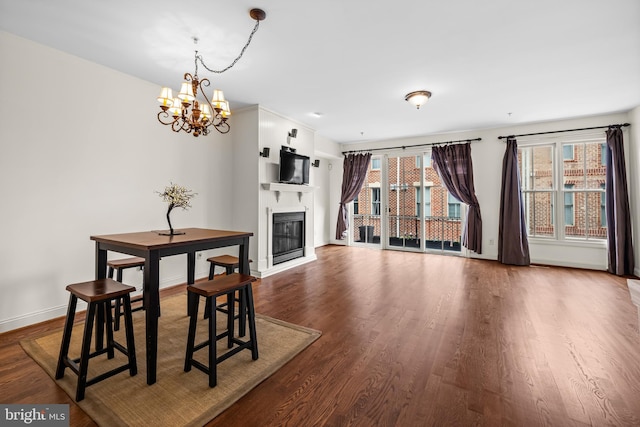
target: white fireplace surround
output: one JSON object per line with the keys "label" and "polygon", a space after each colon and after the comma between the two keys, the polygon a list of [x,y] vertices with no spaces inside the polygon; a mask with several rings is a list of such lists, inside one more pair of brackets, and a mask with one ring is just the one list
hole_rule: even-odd
{"label": "white fireplace surround", "polygon": [[[294,266],[301,265],[316,259],[315,252],[309,238],[307,227],[310,211],[309,206],[303,206],[277,207],[279,208],[267,207],[267,270],[259,272],[261,277],[265,277],[290,268]],[[274,213],[297,213],[300,212],[305,212],[305,256],[288,261],[274,266],[273,263],[273,219]]]}

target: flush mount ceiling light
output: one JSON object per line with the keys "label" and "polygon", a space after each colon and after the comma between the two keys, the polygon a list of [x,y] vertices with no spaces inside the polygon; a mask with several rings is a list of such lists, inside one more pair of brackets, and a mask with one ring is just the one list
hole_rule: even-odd
{"label": "flush mount ceiling light", "polygon": [[405,96],[405,100],[414,105],[418,109],[428,101],[432,94],[428,91],[424,90],[416,91],[410,93]]}
{"label": "flush mount ceiling light", "polygon": [[[223,90],[214,89],[210,100],[203,89],[211,84],[207,78],[198,79],[198,60],[208,72],[220,74],[232,68],[242,56],[250,43],[259,26],[259,22],[265,19],[266,13],[260,9],[251,9],[249,15],[256,23],[245,45],[236,59],[228,66],[221,70],[213,70],[206,66],[201,56],[195,50],[195,74],[185,73],[181,89],[176,98],[173,97],[171,88],[163,87],[160,95],[157,99],[160,104],[161,111],[157,115],[159,121],[164,125],[169,125],[174,132],[186,131],[196,137],[200,135],[208,135],[212,127],[221,133],[229,133],[230,127],[227,121],[230,114],[229,102],[224,98]],[[205,102],[197,99],[199,89]],[[194,37],[194,43],[198,43],[198,39]]]}

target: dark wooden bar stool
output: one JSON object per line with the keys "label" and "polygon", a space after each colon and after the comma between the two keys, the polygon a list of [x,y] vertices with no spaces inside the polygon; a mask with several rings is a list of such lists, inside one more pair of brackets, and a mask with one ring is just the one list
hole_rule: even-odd
{"label": "dark wooden bar stool", "polygon": [[[215,267],[221,267],[225,269],[225,275],[232,275],[239,266],[239,258],[231,255],[222,255],[220,256],[214,256],[207,259],[210,264],[209,277],[208,275],[209,280],[213,280],[215,276]],[[246,317],[239,315],[235,317],[239,319],[239,331],[242,338],[246,333]],[[218,311],[227,314],[227,302],[217,305]],[[239,303],[241,308],[246,306],[242,300],[241,301],[241,294],[235,301]],[[205,312],[205,319],[210,308],[207,305]],[[253,262],[249,259],[249,263]]]}
{"label": "dark wooden bar stool", "polygon": [[[65,370],[68,366],[78,377],[76,393],[76,401],[84,400],[85,388],[128,369],[131,376],[137,375],[137,364],[136,360],[131,309],[130,294],[135,288],[107,278],[69,285],[65,288],[70,292],[70,297],[55,378],[60,380],[64,375]],[[88,303],[80,357],[72,360],[68,355],[78,298]],[[114,358],[114,348],[127,355],[128,363],[99,375],[91,379],[87,379],[89,359],[102,354],[107,353],[108,360]],[[111,308],[111,302],[117,299],[123,299],[126,340],[127,344],[126,348],[114,341]],[[105,348],[91,352],[91,341],[96,311],[101,306],[106,313],[106,332],[107,344]]]}
{"label": "dark wooden bar stool", "polygon": [[[195,284],[187,287],[187,292],[196,295],[194,309],[190,316],[184,371],[189,372],[193,366],[209,375],[209,387],[215,387],[217,383],[217,365],[233,355],[245,349],[251,350],[253,360],[258,360],[258,347],[255,326],[255,314],[251,284],[257,279],[248,275],[234,273],[218,279]],[[246,303],[246,314],[249,327],[249,339],[244,341],[234,336],[234,304],[236,291],[241,292]],[[200,296],[205,297],[209,309],[208,324],[208,340],[195,345],[195,340]],[[228,307],[226,319],[226,330],[217,335],[216,328],[216,297],[226,295]],[[193,359],[194,352],[206,347],[209,350],[208,366]],[[221,356],[217,356],[216,346],[217,341],[226,337],[228,351],[224,352]]]}
{"label": "dark wooden bar stool", "polygon": [[[123,275],[123,270],[131,268],[136,268],[138,267],[143,268],[145,263],[145,259],[140,257],[131,257],[129,258],[113,260],[107,262],[108,270],[108,278],[113,279],[114,271],[115,269],[117,271],[116,280],[121,283],[123,283],[122,277]],[[120,298],[115,302],[114,309],[114,330],[118,332],[120,325],[120,318],[122,314],[122,308],[120,304]],[[142,295],[138,295],[131,298],[131,303],[142,302],[143,300],[143,293]],[[132,309],[132,311],[138,311],[144,309],[144,305],[143,304]]]}
{"label": "dark wooden bar stool", "polygon": [[[225,269],[226,276],[235,272],[236,269],[239,268],[239,258],[234,256],[228,255],[221,255],[208,258],[207,260],[210,264],[209,277],[208,275],[209,280],[213,280],[215,272],[215,267],[221,267]],[[250,259],[249,262],[253,262]]]}

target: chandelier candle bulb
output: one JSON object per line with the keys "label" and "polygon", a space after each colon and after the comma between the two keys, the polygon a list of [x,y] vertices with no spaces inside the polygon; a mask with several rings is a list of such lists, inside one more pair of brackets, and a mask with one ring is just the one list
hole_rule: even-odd
{"label": "chandelier candle bulb", "polygon": [[188,102],[194,101],[195,99],[192,84],[186,81],[182,83],[182,84],[180,92],[177,96],[182,100]]}
{"label": "chandelier candle bulb", "polygon": [[224,105],[226,102],[224,98],[224,95],[222,90],[215,89],[213,92],[212,99],[212,105],[217,111],[224,110]]}
{"label": "chandelier candle bulb", "polygon": [[211,116],[210,110],[208,105],[206,104],[202,104],[201,107],[201,113],[203,121],[206,119],[208,120]]}
{"label": "chandelier candle bulb", "polygon": [[174,98],[172,107],[169,110],[173,117],[177,117],[181,115],[182,108],[182,104],[180,99],[178,98]]}
{"label": "chandelier candle bulb", "polygon": [[172,91],[171,89],[167,87],[163,87],[161,90],[161,94],[160,95],[157,99],[160,103],[160,107],[165,111],[173,105],[173,100]]}

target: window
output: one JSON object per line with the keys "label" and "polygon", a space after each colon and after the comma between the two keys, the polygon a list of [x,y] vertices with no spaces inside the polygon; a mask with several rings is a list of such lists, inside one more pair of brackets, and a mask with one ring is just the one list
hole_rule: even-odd
{"label": "window", "polygon": [[[606,223],[602,220],[604,205],[604,188],[602,184],[605,180],[606,168],[602,166],[603,140],[594,140],[586,142],[563,143],[559,142],[541,145],[521,145],[518,150],[518,159],[528,236],[534,237],[589,240],[606,238]],[[556,158],[563,158],[559,165]],[[556,212],[555,205],[561,206]]]}
{"label": "window", "polygon": [[574,160],[574,154],[573,145],[568,144],[563,146],[563,160]]}
{"label": "window", "polygon": [[356,197],[353,201],[353,214],[359,214],[359,203],[358,196],[356,196]]}
{"label": "window", "polygon": [[605,144],[601,144],[601,166],[606,166],[607,158],[607,147],[606,142]]}
{"label": "window", "polygon": [[372,200],[372,207],[371,211],[372,215],[380,215],[381,213],[381,205],[380,188],[371,188]]}
{"label": "window", "polygon": [[[421,216],[421,205],[424,204],[424,208],[425,212],[424,216],[427,217],[431,216],[431,187],[424,187],[421,191],[420,187],[416,187],[416,216],[419,217]],[[425,194],[424,195],[424,199],[421,199],[421,193]]]}
{"label": "window", "polygon": [[564,195],[564,220],[566,226],[573,226],[575,221],[574,212],[574,193],[570,190],[572,190],[575,184],[565,184],[564,186],[565,190]]}
{"label": "window", "polygon": [[602,227],[606,227],[607,225],[606,210],[606,199],[605,184],[601,184],[600,187],[603,190],[600,194],[600,226]]}
{"label": "window", "polygon": [[460,201],[454,197],[451,193],[448,193],[448,217],[451,218],[460,218]]}
{"label": "window", "polygon": [[555,196],[553,179],[554,153],[554,146],[543,145],[541,146],[523,146],[518,148],[518,157],[523,199],[528,235],[534,237],[555,237],[554,214],[554,204]]}
{"label": "window", "polygon": [[379,158],[372,158],[371,161],[371,169],[374,170],[380,170],[381,166],[381,159]]}
{"label": "window", "polygon": [[431,187],[425,187],[424,190],[424,195],[425,211],[424,216],[426,217],[430,217],[431,215]]}

